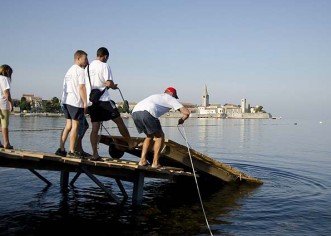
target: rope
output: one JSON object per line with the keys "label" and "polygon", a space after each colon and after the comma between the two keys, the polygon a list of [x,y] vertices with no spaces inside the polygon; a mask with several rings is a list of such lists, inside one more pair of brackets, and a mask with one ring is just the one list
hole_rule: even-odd
{"label": "rope", "polygon": [[188,152],[190,159],[191,164],[194,177],[200,202],[201,206],[204,216],[207,226],[209,230],[210,234],[211,235],[213,236],[211,229],[209,225],[208,221],[203,204],[199,188],[196,175],[195,173],[195,169],[194,167],[192,158],[190,150],[190,146],[187,140],[186,134],[185,131],[184,127],[182,124],[183,132],[184,133],[183,135],[179,128],[179,125],[177,125],[178,129],[182,136],[185,140],[188,151]]}
{"label": "rope", "polygon": [[[113,142],[110,141],[109,144],[113,144],[117,146],[124,147],[128,148],[130,146],[126,145]],[[112,136],[104,125],[101,123],[101,126],[105,129],[103,130],[107,130],[106,131],[110,137]],[[101,137],[101,134],[100,135]]]}

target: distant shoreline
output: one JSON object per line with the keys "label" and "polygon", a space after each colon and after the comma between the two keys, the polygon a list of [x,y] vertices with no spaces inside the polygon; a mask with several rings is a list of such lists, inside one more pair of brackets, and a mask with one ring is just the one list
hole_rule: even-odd
{"label": "distant shoreline", "polygon": [[[270,119],[272,118],[270,114],[268,113],[248,113],[240,114],[240,116],[232,117],[223,117],[218,114],[207,114],[191,113],[190,118],[207,118],[228,119]],[[15,116],[26,117],[64,117],[64,113],[11,113],[11,115]],[[161,118],[181,118],[182,116],[180,112],[169,112],[160,117]],[[121,117],[124,118],[131,118],[131,114],[125,113],[121,113]]]}
{"label": "distant shoreline", "polygon": [[27,117],[62,117],[65,115],[62,113],[12,113],[10,114],[14,116]]}

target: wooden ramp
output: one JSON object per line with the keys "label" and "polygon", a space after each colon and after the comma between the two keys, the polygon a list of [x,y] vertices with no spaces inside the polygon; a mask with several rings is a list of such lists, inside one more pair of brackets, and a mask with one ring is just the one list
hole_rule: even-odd
{"label": "wooden ramp", "polygon": [[[141,205],[143,193],[144,177],[153,178],[175,180],[182,178],[193,178],[193,173],[186,171],[181,168],[170,167],[166,169],[157,169],[149,167],[143,167],[138,165],[138,162],[127,160],[120,160],[107,157],[103,157],[101,161],[97,161],[78,159],[63,157],[50,153],[26,150],[11,150],[0,148],[0,167],[19,168],[26,169],[34,174],[48,185],[53,184],[35,170],[61,171],[60,182],[61,188],[66,189],[69,183],[69,173],[74,171],[76,175],[72,179],[69,185],[73,185],[80,175],[81,174],[85,174],[118,203],[126,202],[128,196],[120,180],[128,181],[133,183],[132,200],[133,204]],[[115,179],[120,190],[123,195],[122,199],[115,195],[109,190],[108,190],[96,176],[102,176]]]}
{"label": "wooden ramp", "polygon": [[[194,167],[200,177],[208,177],[229,183],[240,182],[244,182],[258,184],[262,184],[263,182],[256,178],[252,177],[229,166],[207,156],[192,149],[190,151]],[[172,166],[182,168],[187,171],[192,171],[192,168],[189,153],[187,147],[167,139],[161,152],[160,161],[161,165]],[[125,141],[122,136],[113,136],[101,135],[99,142],[109,146],[109,154],[114,158],[121,158],[125,152],[129,153],[140,158],[141,152],[141,146],[133,150],[128,150],[126,141]],[[142,143],[145,138],[136,137],[132,138],[138,143]],[[149,152],[149,159],[152,160],[152,149]]]}

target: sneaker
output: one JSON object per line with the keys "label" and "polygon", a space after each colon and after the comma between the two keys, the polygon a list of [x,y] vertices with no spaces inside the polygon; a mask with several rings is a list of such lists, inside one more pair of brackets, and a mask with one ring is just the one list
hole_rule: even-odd
{"label": "sneaker", "polygon": [[64,149],[63,152],[59,147],[55,153],[57,155],[64,157],[66,157],[67,153]]}
{"label": "sneaker", "polygon": [[80,156],[85,158],[88,157],[92,156],[92,155],[84,151],[83,152],[79,152],[77,150],[77,153],[79,153]]}
{"label": "sneaker", "polygon": [[78,159],[82,159],[80,158],[82,157],[80,153],[75,151],[73,152],[69,151],[67,155],[66,156],[66,157]]}

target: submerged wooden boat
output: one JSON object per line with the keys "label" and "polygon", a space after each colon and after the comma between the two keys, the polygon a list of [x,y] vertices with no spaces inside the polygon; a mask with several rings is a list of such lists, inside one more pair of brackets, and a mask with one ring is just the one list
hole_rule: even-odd
{"label": "submerged wooden boat", "polygon": [[[203,154],[193,149],[188,149],[187,147],[168,139],[167,138],[161,152],[160,161],[161,165],[175,167],[184,169],[186,171],[192,171],[192,165],[189,153],[191,154],[194,169],[198,174],[200,178],[219,180],[229,183],[242,182],[258,184],[264,184],[261,180],[257,179],[218,161]],[[100,143],[102,143],[109,146],[109,153],[112,158],[121,158],[125,152],[131,154],[140,158],[141,154],[141,145],[132,150],[129,150],[126,142],[122,136],[114,136],[100,135]],[[135,142],[142,144],[144,138],[138,137],[131,137]],[[153,151],[149,149],[148,159],[151,163],[153,155]]]}

